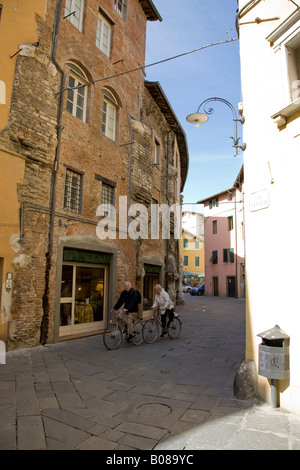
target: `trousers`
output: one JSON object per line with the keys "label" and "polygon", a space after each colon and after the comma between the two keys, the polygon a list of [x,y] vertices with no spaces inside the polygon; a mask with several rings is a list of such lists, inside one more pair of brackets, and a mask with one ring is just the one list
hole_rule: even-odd
{"label": "trousers", "polygon": [[137,314],[134,312],[127,312],[121,311],[118,316],[127,326],[127,330],[129,335],[132,335],[133,333],[133,324]]}
{"label": "trousers", "polygon": [[[168,328],[174,317],[174,309],[172,308],[170,309],[166,309],[165,313],[163,315],[161,312],[161,318],[162,328],[165,329],[167,325],[167,329]],[[168,315],[168,322],[166,326],[166,319]]]}

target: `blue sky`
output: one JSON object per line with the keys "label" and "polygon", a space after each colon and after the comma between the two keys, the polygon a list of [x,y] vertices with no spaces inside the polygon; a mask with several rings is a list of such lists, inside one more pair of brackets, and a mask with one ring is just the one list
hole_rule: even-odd
{"label": "blue sky", "polygon": [[[196,203],[199,200],[229,188],[233,185],[243,162],[242,152],[238,157],[234,157],[235,151],[232,147],[233,126],[232,113],[228,106],[219,102],[209,104],[214,110],[207,123],[203,124],[197,129],[186,121],[186,116],[197,111],[198,106],[205,100],[212,97],[222,98],[230,102],[236,110],[241,99],[239,51],[239,40],[227,44],[214,46],[201,51],[155,66],[146,68],[146,79],[150,81],[159,81],[177,117],[186,133],[188,145],[190,162],[188,177],[183,194],[185,203]],[[147,22],[147,33],[146,65],[213,43],[236,38],[235,19],[237,7],[237,0],[154,0],[155,5],[163,19],[163,22]],[[201,206],[189,204],[184,209],[201,211]],[[238,136],[242,138],[242,126],[238,122]]]}

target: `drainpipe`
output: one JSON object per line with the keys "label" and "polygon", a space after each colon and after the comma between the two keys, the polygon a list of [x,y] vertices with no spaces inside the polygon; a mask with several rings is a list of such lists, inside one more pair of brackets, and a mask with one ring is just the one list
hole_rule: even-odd
{"label": "drainpipe", "polygon": [[59,166],[61,144],[62,126],[63,104],[63,91],[65,87],[66,76],[63,70],[57,62],[56,59],[56,55],[59,29],[62,7],[62,0],[57,0],[54,22],[52,47],[51,54],[51,59],[61,75],[60,92],[58,95],[57,120],[57,143],[54,162],[51,179],[50,196],[50,214],[48,238],[48,242],[46,256],[45,283],[45,288],[43,298],[43,315],[41,325],[41,331],[40,340],[41,344],[46,344],[48,339],[49,322],[50,314],[50,275],[52,264],[53,245],[54,225],[55,214],[56,196],[57,178]]}

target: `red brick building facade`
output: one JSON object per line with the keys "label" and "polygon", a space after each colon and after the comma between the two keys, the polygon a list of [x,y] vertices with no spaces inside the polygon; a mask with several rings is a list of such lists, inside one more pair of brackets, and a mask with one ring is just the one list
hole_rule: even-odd
{"label": "red brick building facade", "polygon": [[[109,319],[109,312],[127,279],[142,293],[142,309],[147,310],[152,300],[154,283],[159,282],[167,288],[174,300],[181,300],[178,241],[174,237],[171,215],[171,239],[130,238],[124,229],[134,220],[133,214],[120,222],[120,196],[127,207],[140,203],[150,212],[151,204],[179,204],[188,169],[188,155],[185,135],[160,85],[144,81],[146,22],[162,20],[151,0],[101,0],[48,0],[44,18],[36,17],[39,44],[24,46],[17,56],[9,123],[0,133],[0,146],[25,158],[24,179],[17,189],[20,212],[20,229],[14,261],[13,284],[6,339],[8,348],[30,347],[63,339],[102,332]],[[105,203],[115,207],[115,217],[112,221],[115,237],[100,240],[97,225],[107,213],[100,214],[99,209]]]}

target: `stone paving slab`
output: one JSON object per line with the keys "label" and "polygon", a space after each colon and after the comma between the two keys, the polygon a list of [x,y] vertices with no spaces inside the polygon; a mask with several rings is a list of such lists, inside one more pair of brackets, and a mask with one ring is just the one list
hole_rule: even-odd
{"label": "stone paving slab", "polygon": [[186,305],[176,308],[183,321],[182,333],[176,341],[165,337],[150,345],[144,343],[137,347],[125,343],[116,351],[109,351],[103,346],[102,335],[30,349],[7,352],[7,365],[0,365],[0,450],[103,450],[111,452],[143,450],[147,451],[218,450],[258,449],[275,450],[300,450],[300,417],[280,409],[274,410],[259,400],[239,401],[233,395],[233,384],[235,373],[244,358],[245,318],[245,302],[240,300],[205,297],[194,297],[185,295]]}

